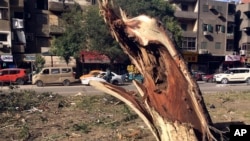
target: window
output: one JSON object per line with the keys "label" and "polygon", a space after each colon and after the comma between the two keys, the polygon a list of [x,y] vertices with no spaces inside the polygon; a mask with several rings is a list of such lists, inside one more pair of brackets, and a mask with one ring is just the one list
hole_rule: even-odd
{"label": "window", "polygon": [[208,31],[212,33],[213,33],[213,26],[209,24],[203,24],[203,31]]}
{"label": "window", "polygon": [[48,0],[36,0],[36,3],[35,8],[39,9],[40,10],[48,10]]}
{"label": "window", "polygon": [[33,41],[34,40],[33,35],[33,33],[26,33],[26,41],[29,42]]}
{"label": "window", "polygon": [[182,41],[182,46],[180,47],[184,50],[195,50],[196,48],[196,38],[190,37],[184,37]]}
{"label": "window", "polygon": [[228,25],[227,30],[227,34],[233,34],[234,32],[234,24],[229,22]]}
{"label": "window", "polygon": [[207,49],[207,42],[201,42],[201,49]]}
{"label": "window", "polygon": [[51,74],[59,74],[60,72],[61,71],[57,68],[58,69],[51,69]]}
{"label": "window", "polygon": [[5,20],[9,19],[8,18],[8,9],[2,8],[0,8],[0,19]]}
{"label": "window", "polygon": [[183,31],[187,31],[187,24],[181,24],[181,27]]}
{"label": "window", "polygon": [[70,69],[68,68],[63,68],[62,71],[62,73],[66,73],[70,72]]}
{"label": "window", "polygon": [[209,9],[208,5],[203,5],[203,12],[208,12],[209,10]]}
{"label": "window", "polygon": [[23,19],[24,15],[24,13],[22,12],[14,12],[14,18]]}
{"label": "window", "polygon": [[49,74],[49,69],[45,69],[45,71],[44,69],[42,74]]}
{"label": "window", "polygon": [[0,34],[0,41],[7,41],[7,35],[9,34],[1,33]]}
{"label": "window", "polygon": [[21,72],[18,70],[11,70],[10,69],[9,74],[17,74]]}
{"label": "window", "polygon": [[216,32],[219,33],[225,33],[225,26],[223,25],[216,25]]}
{"label": "window", "polygon": [[186,4],[181,4],[181,7],[182,11],[188,11],[188,5]]}
{"label": "window", "polygon": [[226,51],[234,51],[234,40],[227,40],[226,49]]}
{"label": "window", "polygon": [[215,49],[221,49],[221,43],[220,42],[216,42],[215,45]]}

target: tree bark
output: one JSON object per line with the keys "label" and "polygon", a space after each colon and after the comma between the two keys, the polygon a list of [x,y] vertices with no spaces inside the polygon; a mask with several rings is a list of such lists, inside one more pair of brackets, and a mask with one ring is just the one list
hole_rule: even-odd
{"label": "tree bark", "polygon": [[99,89],[120,99],[130,106],[143,120],[151,130],[157,141],[183,141],[218,140],[214,137],[220,133],[213,127],[213,123],[207,110],[200,90],[195,80],[193,80],[181,55],[176,49],[172,41],[161,24],[155,19],[145,15],[141,15],[137,17],[129,19],[121,9],[119,17],[112,8],[109,0],[99,0],[100,12],[109,28],[111,33],[120,45],[123,50],[129,57],[131,61],[137,68],[144,77],[144,81],[142,84],[136,81],[133,81],[141,97],[139,98],[128,91],[122,88],[106,83],[91,81],[90,85],[94,86]]}

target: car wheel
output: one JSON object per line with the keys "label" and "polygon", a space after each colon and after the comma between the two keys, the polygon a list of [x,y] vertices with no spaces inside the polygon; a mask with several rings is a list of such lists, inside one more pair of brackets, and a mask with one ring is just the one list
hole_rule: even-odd
{"label": "car wheel", "polygon": [[16,80],[16,83],[19,85],[24,85],[24,83],[25,83],[23,79],[19,78]]}
{"label": "car wheel", "polygon": [[250,84],[250,78],[247,78],[246,82],[249,86]]}
{"label": "car wheel", "polygon": [[211,78],[207,80],[207,82],[212,83],[213,81],[213,79]]}
{"label": "car wheel", "polygon": [[112,83],[112,84],[117,85],[118,85],[118,81],[116,80],[115,79]]}
{"label": "car wheel", "polygon": [[63,83],[64,86],[69,86],[70,85],[70,81],[68,80],[64,80]]}
{"label": "car wheel", "polygon": [[228,79],[224,78],[221,80],[222,85],[223,84],[227,84],[228,83]]}
{"label": "car wheel", "polygon": [[36,83],[36,84],[38,87],[42,87],[44,85],[42,81],[40,80],[39,79]]}

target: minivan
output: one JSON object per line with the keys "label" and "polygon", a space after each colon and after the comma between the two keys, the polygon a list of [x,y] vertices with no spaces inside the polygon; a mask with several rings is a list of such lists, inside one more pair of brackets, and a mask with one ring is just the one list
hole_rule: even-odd
{"label": "minivan", "polygon": [[75,78],[75,73],[71,67],[45,67],[38,73],[33,75],[32,78],[32,84],[36,84],[39,87],[44,86],[46,84],[60,84],[60,83],[65,86],[69,86],[72,83],[76,81]]}
{"label": "minivan", "polygon": [[218,83],[226,84],[230,82],[247,82],[249,85],[250,81],[250,68],[231,68],[229,69],[223,73],[215,74],[213,78],[214,78],[214,80]]}

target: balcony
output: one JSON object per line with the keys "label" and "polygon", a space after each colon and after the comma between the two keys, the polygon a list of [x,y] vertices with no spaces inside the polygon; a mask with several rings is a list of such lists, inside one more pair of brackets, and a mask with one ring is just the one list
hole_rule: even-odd
{"label": "balcony", "polygon": [[50,25],[49,28],[49,33],[54,35],[57,34],[63,34],[65,30],[64,29],[62,26],[54,25]]}
{"label": "balcony", "polygon": [[234,39],[234,33],[227,33],[227,39]]}
{"label": "balcony", "polygon": [[70,7],[73,7],[75,3],[74,0],[65,0],[65,1],[63,4],[62,0],[49,0],[48,3],[48,8],[50,11],[61,12],[66,11],[70,9],[72,8]]}
{"label": "balcony", "polygon": [[[250,3],[244,3],[246,4],[241,4],[237,5],[237,10],[238,10],[247,15],[249,15],[250,13]],[[240,18],[242,19],[244,17],[243,13]]]}
{"label": "balcony", "polygon": [[176,11],[174,14],[175,17],[181,19],[194,20],[198,18],[198,13],[191,11]]}
{"label": "balcony", "polygon": [[10,6],[13,7],[24,7],[24,0],[10,0]]}
{"label": "balcony", "polygon": [[185,37],[197,37],[197,32],[191,31],[184,31],[183,33],[182,31],[182,36]]}
{"label": "balcony", "polygon": [[250,42],[250,36],[242,36],[241,38],[241,42],[245,43]]}
{"label": "balcony", "polygon": [[215,14],[218,14],[218,12],[214,5],[209,5],[209,10]]}
{"label": "balcony", "polygon": [[0,7],[3,7],[8,8],[8,2],[3,1],[1,0],[0,3]]}
{"label": "balcony", "polygon": [[173,3],[177,3],[188,2],[193,3],[198,1],[196,0],[168,0],[168,2]]}
{"label": "balcony", "polygon": [[250,28],[250,21],[248,20],[243,20],[240,26],[240,30],[245,31],[249,30]]}

